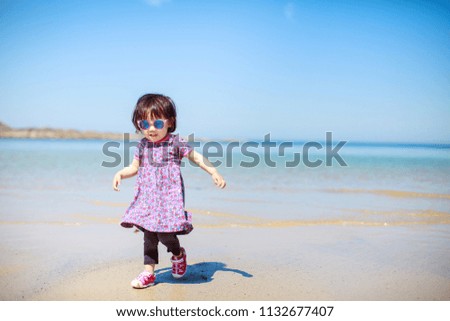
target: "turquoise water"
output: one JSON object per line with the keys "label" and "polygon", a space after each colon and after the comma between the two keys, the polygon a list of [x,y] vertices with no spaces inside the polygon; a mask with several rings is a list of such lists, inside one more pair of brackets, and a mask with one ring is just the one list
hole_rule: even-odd
{"label": "turquoise water", "polygon": [[[302,152],[302,143],[298,142],[281,157],[275,147],[270,150],[270,159],[276,163],[274,168],[262,162],[253,167],[242,167],[239,163],[253,161],[235,148],[225,157],[211,157],[211,161],[223,161],[219,169],[229,184],[225,190],[216,189],[206,173],[186,162],[183,171],[186,188],[186,207],[193,210],[223,213],[228,223],[247,224],[252,218],[270,221],[294,221],[298,224],[341,224],[410,225],[421,224],[447,226],[450,222],[450,147],[429,145],[347,144],[340,151],[340,155],[348,166],[340,166],[335,160],[332,166],[307,167],[302,163],[294,167],[286,167],[286,162],[294,160],[294,153]],[[0,144],[0,199],[1,203],[0,220],[4,222],[43,221],[48,222],[75,223],[85,218],[119,219],[133,195],[134,179],[124,180],[119,194],[111,189],[113,173],[124,166],[122,148],[109,150],[119,152],[122,162],[114,168],[102,166],[102,162],[111,162],[112,158],[101,151],[107,141],[93,140],[29,140],[1,139]],[[325,150],[311,149],[310,160],[325,159]],[[259,147],[250,150],[262,160],[266,154],[263,148]],[[232,155],[231,167],[225,165]],[[197,150],[204,151],[202,144]]]}

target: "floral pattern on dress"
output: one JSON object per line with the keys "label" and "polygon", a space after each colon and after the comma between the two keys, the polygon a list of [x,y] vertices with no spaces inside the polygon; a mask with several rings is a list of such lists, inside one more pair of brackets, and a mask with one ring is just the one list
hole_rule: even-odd
{"label": "floral pattern on dress", "polygon": [[123,215],[121,225],[126,228],[135,227],[154,232],[168,232],[182,234],[187,234],[193,229],[192,222],[192,214],[184,210],[184,185],[181,173],[180,166],[182,158],[187,156],[193,149],[183,140],[177,135],[169,134],[162,141],[153,143],[145,138],[141,140],[135,153],[135,159],[140,159],[140,165],[136,180],[134,198],[129,207]]}

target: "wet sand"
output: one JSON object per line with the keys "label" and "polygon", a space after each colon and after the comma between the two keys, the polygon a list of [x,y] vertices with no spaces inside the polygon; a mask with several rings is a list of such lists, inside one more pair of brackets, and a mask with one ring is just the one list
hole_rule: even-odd
{"label": "wet sand", "polygon": [[74,216],[78,221],[71,224],[3,223],[0,228],[7,241],[1,243],[3,252],[0,274],[1,300],[8,300],[450,300],[449,241],[448,228],[444,225],[394,226],[365,226],[338,224],[304,225],[275,224],[269,228],[260,224],[222,227],[225,223],[210,218],[223,218],[226,213],[206,213],[197,213],[198,224],[190,235],[180,237],[182,244],[188,251],[189,272],[182,280],[175,280],[171,277],[169,255],[160,245],[160,263],[157,267],[157,285],[139,291],[131,288],[129,283],[142,269],[142,234],[121,228],[110,218]]}

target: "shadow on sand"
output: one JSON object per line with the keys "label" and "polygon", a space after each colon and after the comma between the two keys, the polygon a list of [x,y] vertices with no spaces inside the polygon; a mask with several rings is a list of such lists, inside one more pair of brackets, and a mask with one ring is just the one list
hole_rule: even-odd
{"label": "shadow on sand", "polygon": [[179,283],[188,284],[198,284],[211,282],[214,278],[214,274],[218,271],[229,272],[241,274],[244,278],[250,278],[254,276],[242,270],[226,268],[226,264],[219,262],[202,262],[191,265],[188,265],[187,272],[185,276],[179,279],[173,279],[171,272],[171,268],[158,269],[155,273],[157,277],[157,283],[166,283],[175,284]]}

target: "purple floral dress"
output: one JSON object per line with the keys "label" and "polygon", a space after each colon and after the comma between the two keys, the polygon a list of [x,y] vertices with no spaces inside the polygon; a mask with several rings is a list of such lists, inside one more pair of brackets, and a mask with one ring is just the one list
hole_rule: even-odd
{"label": "purple floral dress", "polygon": [[191,213],[184,211],[184,185],[180,169],[181,159],[189,154],[193,150],[184,140],[180,139],[178,135],[168,134],[163,140],[154,143],[144,138],[140,142],[136,150],[134,158],[140,160],[140,165],[136,181],[134,199],[125,213],[122,219],[121,226],[128,228],[135,226],[138,228],[154,232],[167,232],[181,234],[187,234],[193,229]]}

